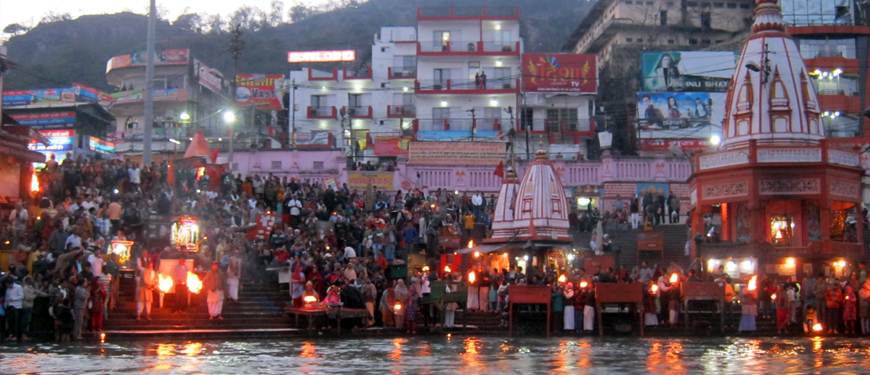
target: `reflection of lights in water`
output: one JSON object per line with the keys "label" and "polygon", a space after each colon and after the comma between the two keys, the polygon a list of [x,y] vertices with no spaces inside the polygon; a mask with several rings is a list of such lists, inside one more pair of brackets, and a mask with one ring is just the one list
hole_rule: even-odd
{"label": "reflection of lights in water", "polygon": [[162,344],[158,344],[156,351],[157,351],[157,356],[160,357],[174,356],[175,354],[175,345],[173,344],[165,343],[167,344],[160,343]]}
{"label": "reflection of lights in water", "polygon": [[824,340],[823,338],[819,337],[815,337],[810,340],[813,342],[813,352],[820,353],[822,350],[822,344]]}
{"label": "reflection of lights in water", "polygon": [[309,342],[305,342],[302,346],[302,351],[299,357],[306,358],[316,358],[317,356],[316,351],[316,347],[313,343]]}
{"label": "reflection of lights in water", "polygon": [[196,356],[202,353],[203,349],[203,343],[199,342],[191,342],[184,345],[184,348],[179,352],[188,356]]}
{"label": "reflection of lights in water", "polygon": [[462,356],[462,360],[464,364],[468,367],[479,367],[483,365],[479,360],[479,349],[481,344],[480,341],[474,338],[468,338],[464,340],[464,348],[465,352]]}
{"label": "reflection of lights in water", "polygon": [[421,346],[419,352],[415,355],[418,357],[432,357],[431,348],[428,342],[424,342]]}
{"label": "reflection of lights in water", "polygon": [[397,338],[393,340],[394,349],[391,352],[387,357],[397,362],[401,360],[402,354],[402,350],[403,344],[406,340],[399,338]]}
{"label": "reflection of lights in water", "polygon": [[649,352],[647,355],[647,370],[650,372],[661,372],[658,368],[660,364],[664,361],[662,359],[663,357],[661,352],[662,350],[662,345],[661,341],[653,341],[650,346]]}

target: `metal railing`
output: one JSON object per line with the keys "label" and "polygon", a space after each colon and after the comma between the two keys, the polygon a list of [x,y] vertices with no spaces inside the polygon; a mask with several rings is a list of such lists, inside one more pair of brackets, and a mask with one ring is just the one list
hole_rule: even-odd
{"label": "metal railing", "polygon": [[388,112],[387,117],[416,117],[416,105],[388,105]]}
{"label": "metal railing", "polygon": [[516,78],[501,78],[493,79],[488,77],[486,80],[462,79],[431,80],[425,81],[417,81],[417,90],[423,90],[504,90],[515,89],[519,86]]}
{"label": "metal railing", "polygon": [[412,78],[416,77],[417,73],[417,66],[395,66],[389,68],[389,78]]}

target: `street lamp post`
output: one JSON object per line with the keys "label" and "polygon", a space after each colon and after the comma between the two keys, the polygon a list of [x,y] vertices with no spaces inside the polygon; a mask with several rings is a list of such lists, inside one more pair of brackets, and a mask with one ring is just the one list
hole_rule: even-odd
{"label": "street lamp post", "polygon": [[230,110],[226,110],[223,114],[223,119],[229,128],[229,150],[228,161],[231,172],[233,170],[234,144],[234,131],[233,124],[236,120],[234,112]]}

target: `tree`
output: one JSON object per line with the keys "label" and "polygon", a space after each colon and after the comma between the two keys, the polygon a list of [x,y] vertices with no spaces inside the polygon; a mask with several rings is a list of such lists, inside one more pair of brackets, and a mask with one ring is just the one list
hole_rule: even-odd
{"label": "tree", "polygon": [[3,30],[4,33],[8,34],[12,34],[16,36],[25,33],[29,31],[29,28],[17,23],[13,23],[6,26]]}
{"label": "tree", "polygon": [[57,13],[53,11],[48,11],[40,20],[39,24],[46,24],[63,21],[67,21],[72,19],[70,13]]}
{"label": "tree", "polygon": [[283,23],[283,15],[284,3],[279,0],[273,0],[271,3],[271,11],[269,15],[269,24],[274,27],[279,25]]}
{"label": "tree", "polygon": [[307,18],[311,15],[311,11],[308,7],[301,3],[297,3],[292,6],[289,13],[290,18],[293,23],[300,22]]}
{"label": "tree", "polygon": [[203,19],[200,15],[193,13],[186,13],[178,16],[176,20],[172,23],[174,26],[178,26],[188,30],[194,31],[198,33],[202,33],[202,27]]}

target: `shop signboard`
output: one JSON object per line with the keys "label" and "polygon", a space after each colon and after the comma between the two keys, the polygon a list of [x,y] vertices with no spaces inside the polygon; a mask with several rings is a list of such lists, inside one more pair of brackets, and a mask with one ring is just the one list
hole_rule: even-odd
{"label": "shop signboard", "polygon": [[597,90],[597,80],[598,76],[596,62],[596,55],[592,54],[531,54],[527,53],[522,55],[523,92],[553,92],[595,94]]}

